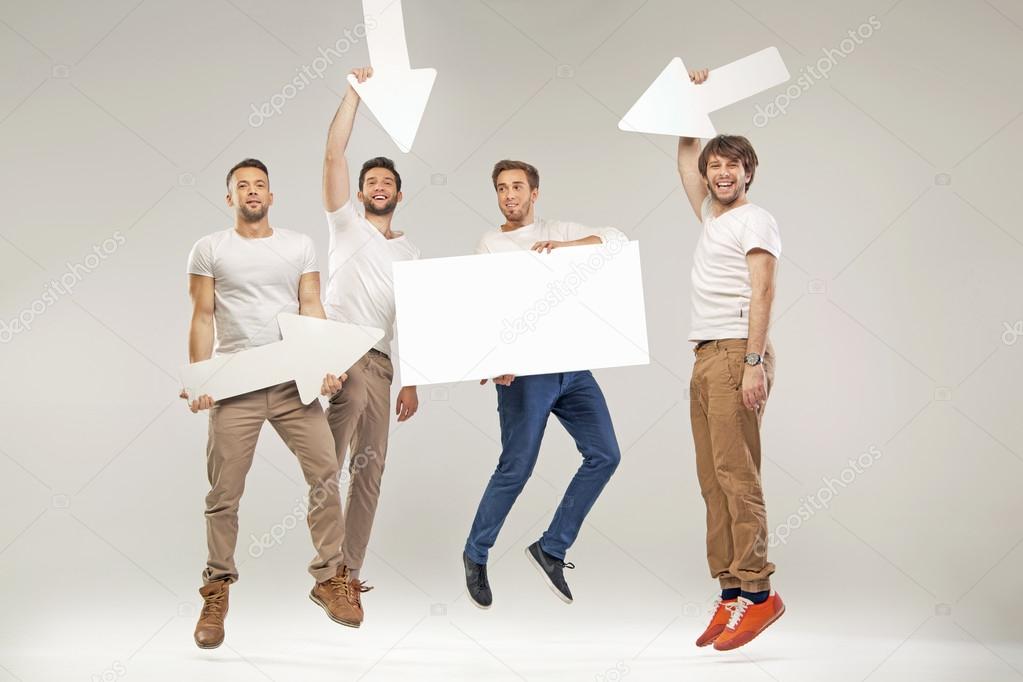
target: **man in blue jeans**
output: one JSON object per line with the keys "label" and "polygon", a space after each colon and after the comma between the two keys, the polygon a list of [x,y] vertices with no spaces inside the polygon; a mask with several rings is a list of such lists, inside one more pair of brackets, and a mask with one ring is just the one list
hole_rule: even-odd
{"label": "man in blue jeans", "polygon": [[[573,438],[584,460],[573,478],[547,531],[525,553],[557,596],[568,604],[573,600],[562,569],[575,567],[565,561],[565,555],[577,537],[584,519],[620,462],[620,452],[604,396],[589,370],[519,377],[504,375],[494,378],[497,390],[503,452],[480,502],[463,554],[468,595],[479,608],[488,608],[493,602],[486,569],[488,554],[511,508],[534,469],[548,418],[553,413]],[[623,234],[614,228],[590,228],[574,223],[534,219],[533,206],[538,196],[539,175],[535,167],[522,161],[502,160],[495,165],[492,176],[500,209],[507,221],[499,229],[484,234],[476,253],[490,253],[528,249],[547,253],[556,248],[627,240]]]}

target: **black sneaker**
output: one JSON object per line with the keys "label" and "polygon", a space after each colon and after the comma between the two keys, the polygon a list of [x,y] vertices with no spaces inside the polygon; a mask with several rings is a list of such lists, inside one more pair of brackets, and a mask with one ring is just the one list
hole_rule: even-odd
{"label": "black sneaker", "polygon": [[481,609],[489,609],[492,603],[492,594],[487,575],[486,565],[474,563],[463,551],[463,560],[466,579],[467,592],[472,602]]}
{"label": "black sneaker", "polygon": [[566,603],[572,603],[573,598],[563,574],[563,568],[574,569],[574,564],[565,562],[544,552],[540,547],[539,540],[526,548],[526,555],[541,573],[548,585],[560,599]]}

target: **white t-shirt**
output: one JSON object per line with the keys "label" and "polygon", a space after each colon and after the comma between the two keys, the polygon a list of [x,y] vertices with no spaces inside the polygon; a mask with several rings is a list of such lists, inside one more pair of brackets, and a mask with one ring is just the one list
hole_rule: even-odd
{"label": "white t-shirt", "polygon": [[349,200],[344,206],[327,215],[329,234],[329,269],[325,309],[328,317],[336,321],[375,327],[384,330],[384,337],[373,347],[392,356],[391,343],[395,321],[395,309],[392,264],[396,262],[417,259],[421,253],[402,232],[388,240],[372,223],[356,210],[353,202]]}
{"label": "white t-shirt", "polygon": [[245,238],[231,228],[202,237],[193,245],[188,261],[188,273],[214,278],[214,315],[216,335],[215,354],[228,354],[278,341],[282,338],[276,316],[281,312],[298,314],[299,310],[299,279],[305,273],[318,272],[314,244],[308,235],[275,227],[268,238]]}
{"label": "white t-shirt", "polygon": [[731,338],[747,338],[751,284],[746,254],[753,249],[759,248],[781,258],[781,238],[776,221],[766,210],[753,204],[747,204],[730,210],[715,219],[710,211],[711,199],[708,195],[702,206],[703,228],[695,252],[691,277],[692,289],[691,328],[689,340],[695,342]]}
{"label": "white t-shirt", "polygon": [[477,254],[495,253],[530,249],[538,241],[573,241],[590,236],[598,236],[605,245],[610,241],[627,241],[627,237],[620,231],[612,227],[591,228],[578,223],[543,219],[537,219],[532,223],[510,231],[503,231],[499,228],[483,235],[476,249]]}

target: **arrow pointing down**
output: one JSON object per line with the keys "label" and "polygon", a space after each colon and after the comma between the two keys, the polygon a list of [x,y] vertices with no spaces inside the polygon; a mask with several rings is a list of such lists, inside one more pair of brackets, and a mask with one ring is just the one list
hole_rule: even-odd
{"label": "arrow pointing down", "polygon": [[406,42],[401,0],[363,0],[364,15],[367,28],[367,40],[373,77],[359,84],[353,75],[348,75],[348,80],[401,151],[407,153],[411,149],[437,74],[434,68],[411,69]]}

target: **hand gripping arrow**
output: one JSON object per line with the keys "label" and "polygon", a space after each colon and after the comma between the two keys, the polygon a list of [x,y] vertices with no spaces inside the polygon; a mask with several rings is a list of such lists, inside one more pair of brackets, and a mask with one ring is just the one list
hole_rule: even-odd
{"label": "hand gripping arrow", "polygon": [[348,80],[401,151],[410,152],[437,74],[434,68],[411,69],[406,42],[401,0],[363,0],[364,15],[367,27],[367,39],[373,76],[364,83],[359,84],[353,75],[348,75]]}
{"label": "hand gripping arrow", "polygon": [[216,356],[212,359],[184,366],[180,372],[183,386],[193,401],[203,394],[209,394],[215,401],[293,380],[297,383],[300,398],[305,405],[312,402],[320,393],[323,378],[328,373],[339,375],[346,371],[385,334],[378,328],[336,322],[281,312],[277,317],[283,340],[236,353]]}
{"label": "hand gripping arrow", "polygon": [[708,114],[789,80],[790,76],[776,48],[771,47],[710,71],[707,80],[698,86],[690,81],[687,70],[680,58],[673,59],[624,116],[617,127],[624,131],[690,137],[711,138],[717,134]]}

